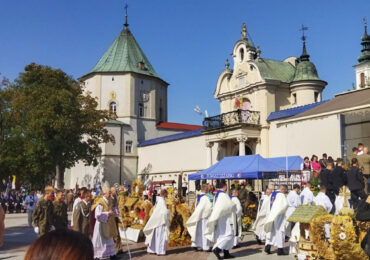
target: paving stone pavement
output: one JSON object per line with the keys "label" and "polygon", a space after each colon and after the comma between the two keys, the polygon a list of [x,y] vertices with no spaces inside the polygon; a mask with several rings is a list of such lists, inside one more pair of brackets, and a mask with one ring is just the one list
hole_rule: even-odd
{"label": "paving stone pavement", "polygon": [[[27,227],[27,214],[7,214],[5,221],[4,245],[0,250],[0,260],[23,260],[26,252],[30,244],[32,244],[37,238],[36,234],[33,232],[33,228]],[[196,252],[187,247],[168,248],[166,256],[147,255],[146,251],[146,247],[143,242],[137,243],[129,242],[129,246],[132,258],[135,260],[157,260],[161,259],[180,260],[190,259],[191,260],[217,260],[213,253],[203,252],[200,251]],[[278,259],[281,260],[291,260],[295,258],[292,256],[277,256],[276,254],[266,255],[263,251],[263,246],[258,245],[251,234],[247,234],[244,238],[240,248],[231,250],[230,253],[237,257],[234,259],[247,259],[270,260]],[[119,257],[119,260],[128,260],[130,256],[126,253]],[[125,240],[123,243],[123,250],[127,251],[127,246]]]}

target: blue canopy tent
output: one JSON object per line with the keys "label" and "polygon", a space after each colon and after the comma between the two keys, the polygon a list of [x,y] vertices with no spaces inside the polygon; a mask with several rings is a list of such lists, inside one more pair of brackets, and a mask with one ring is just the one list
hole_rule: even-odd
{"label": "blue canopy tent", "polygon": [[273,163],[278,166],[278,167],[275,172],[266,173],[264,176],[266,178],[277,178],[278,172],[284,172],[288,175],[293,172],[298,171],[301,169],[301,165],[304,161],[302,157],[298,156],[287,156],[283,157],[279,157],[267,158],[265,159]]}
{"label": "blue canopy tent", "polygon": [[197,173],[191,174],[188,177],[189,180],[195,180],[218,179],[260,179],[263,177],[263,173],[268,172],[275,172],[279,169],[279,165],[278,165],[273,162],[268,160],[257,154],[258,155],[239,156],[225,157],[220,161],[212,166],[204,170]]}
{"label": "blue canopy tent", "polygon": [[266,160],[270,161],[279,166],[279,171],[295,171],[300,170],[301,166],[301,165],[303,162],[303,158],[299,156],[289,156],[285,157],[280,157],[266,158]]}

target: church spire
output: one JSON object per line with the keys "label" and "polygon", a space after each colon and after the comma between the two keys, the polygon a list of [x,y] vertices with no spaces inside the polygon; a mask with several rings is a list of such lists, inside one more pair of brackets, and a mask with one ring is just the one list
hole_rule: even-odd
{"label": "church spire", "polygon": [[128,6],[126,3],[124,8],[125,10],[125,21],[124,28],[128,28],[129,24],[128,23],[128,16],[127,12]]}
{"label": "church spire", "polygon": [[302,55],[300,57],[300,61],[309,61],[309,57],[310,57],[308,53],[307,54],[306,45],[306,37],[304,31],[308,30],[308,27],[305,27],[303,24],[300,30],[302,31],[302,35],[301,40],[302,38],[303,46]]}
{"label": "church spire", "polygon": [[361,44],[363,47],[361,51],[362,52],[360,56],[358,57],[358,61],[361,63],[370,61],[370,35],[368,35],[367,30],[367,21],[366,16],[363,20],[364,24],[364,34],[361,38]]}

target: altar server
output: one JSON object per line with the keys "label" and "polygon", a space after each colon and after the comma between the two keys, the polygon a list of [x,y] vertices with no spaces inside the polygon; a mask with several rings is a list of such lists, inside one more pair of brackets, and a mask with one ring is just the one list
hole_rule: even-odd
{"label": "altar server", "polygon": [[304,205],[311,205],[313,201],[314,197],[314,196],[311,190],[312,184],[309,182],[308,182],[303,190],[300,195],[301,200],[301,204]]}
{"label": "altar server", "polygon": [[322,185],[320,188],[320,191],[314,199],[314,201],[315,205],[319,206],[323,206],[327,211],[328,212],[330,212],[331,211],[333,206],[329,198],[326,194],[326,187]]}
{"label": "altar server", "polygon": [[[227,188],[226,183],[221,183],[217,192],[215,198],[213,209],[211,214],[208,220],[207,227],[204,236],[211,241],[215,243],[212,250],[218,259],[222,259],[234,258],[228,251],[233,247],[234,237],[234,232],[230,221],[232,214],[235,209],[236,205],[231,201],[230,196],[226,194]],[[222,258],[220,254],[223,251],[224,254]]]}
{"label": "altar server", "polygon": [[[286,212],[286,219],[288,220],[290,216],[291,216],[298,206],[301,205],[301,199],[298,193],[300,191],[300,187],[297,183],[293,185],[293,190],[289,192],[288,197],[287,195],[288,204],[288,208]],[[291,223],[287,221],[286,224],[286,234],[289,238],[291,236],[291,232],[293,228],[296,223]],[[294,254],[296,253],[295,246],[296,242],[292,241],[291,240],[290,245],[289,254]]]}
{"label": "altar server", "polygon": [[287,187],[286,185],[281,185],[280,191],[272,193],[272,198],[273,202],[270,213],[267,217],[264,228],[266,234],[265,251],[267,254],[271,254],[271,246],[276,246],[278,249],[278,255],[286,255],[283,249],[285,240],[285,233],[286,213],[288,206],[288,202],[286,197]]}
{"label": "altar server", "polygon": [[207,194],[209,191],[209,185],[206,183],[202,185],[202,193],[197,195],[196,207],[193,213],[186,223],[187,228],[189,233],[191,237],[192,242],[191,246],[194,250],[198,250],[198,248],[202,248],[203,251],[210,251],[210,241],[203,235],[205,231],[207,225],[208,219],[212,212],[212,203],[210,198]]}
{"label": "altar server", "polygon": [[[296,209],[300,204],[301,206],[301,201],[300,197],[298,193],[300,191],[300,187],[298,184],[294,184],[293,186],[293,190],[290,191],[287,197],[288,204],[288,208],[286,212],[286,218],[287,220]],[[290,236],[291,226],[292,223],[287,222],[286,224],[287,230],[286,234],[289,236]]]}
{"label": "altar server", "polygon": [[232,221],[234,232],[234,241],[233,246],[238,248],[239,240],[241,238],[242,232],[242,219],[243,211],[241,203],[238,198],[238,190],[234,189],[232,193],[231,200],[236,206],[235,209],[234,213],[233,211]]}
{"label": "altar server", "polygon": [[170,212],[167,207],[165,199],[167,198],[168,194],[167,189],[161,189],[160,196],[156,198],[156,203],[152,214],[143,230],[146,237],[145,243],[148,247],[147,248],[147,252],[151,254],[164,255],[166,254],[166,248],[169,237],[170,216]]}
{"label": "altar server", "polygon": [[255,234],[257,239],[257,241],[260,245],[264,240],[265,242],[266,234],[264,228],[265,221],[267,217],[270,212],[270,206],[271,196],[272,190],[268,188],[265,195],[263,195],[259,203],[259,210],[258,210],[255,222],[253,223],[252,230]]}
{"label": "altar server", "polygon": [[[115,246],[113,238],[116,237],[118,232],[116,226],[114,217],[117,215],[117,210],[112,207],[112,202],[111,198],[110,185],[106,181],[102,188],[103,196],[99,198],[92,209],[93,211],[95,208],[95,218],[96,220],[93,233],[92,242],[94,249],[94,258],[105,258],[116,259],[116,253]],[[74,210],[78,210],[77,206]]]}

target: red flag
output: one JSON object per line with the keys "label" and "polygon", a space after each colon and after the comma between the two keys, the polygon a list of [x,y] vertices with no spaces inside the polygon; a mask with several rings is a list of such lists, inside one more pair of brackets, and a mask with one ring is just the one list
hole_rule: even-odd
{"label": "red flag", "polygon": [[240,102],[238,98],[235,98],[235,103],[238,108],[240,107]]}

